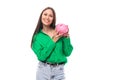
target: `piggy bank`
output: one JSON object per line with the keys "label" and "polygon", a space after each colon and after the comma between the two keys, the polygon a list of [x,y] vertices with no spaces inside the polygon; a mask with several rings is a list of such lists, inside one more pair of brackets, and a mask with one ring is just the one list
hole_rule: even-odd
{"label": "piggy bank", "polygon": [[64,34],[66,34],[69,30],[68,25],[62,24],[57,24],[56,27],[56,31],[60,34],[64,36]]}

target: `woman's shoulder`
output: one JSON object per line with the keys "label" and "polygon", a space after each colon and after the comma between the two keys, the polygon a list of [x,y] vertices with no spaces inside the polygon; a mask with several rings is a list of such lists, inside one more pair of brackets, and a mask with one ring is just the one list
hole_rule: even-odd
{"label": "woman's shoulder", "polygon": [[43,35],[41,32],[40,32],[34,35],[34,39],[39,39],[44,36]]}

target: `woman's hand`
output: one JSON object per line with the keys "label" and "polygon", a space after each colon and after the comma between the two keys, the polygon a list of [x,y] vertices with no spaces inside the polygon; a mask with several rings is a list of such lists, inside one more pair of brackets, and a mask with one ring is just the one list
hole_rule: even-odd
{"label": "woman's hand", "polygon": [[69,37],[69,33],[66,33],[62,35],[65,37]]}
{"label": "woman's hand", "polygon": [[56,42],[64,35],[59,34],[55,29],[54,36],[52,38],[54,42]]}

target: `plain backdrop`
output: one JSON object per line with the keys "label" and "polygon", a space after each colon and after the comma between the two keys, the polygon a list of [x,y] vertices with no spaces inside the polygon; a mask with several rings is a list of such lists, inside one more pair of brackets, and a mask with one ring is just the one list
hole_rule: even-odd
{"label": "plain backdrop", "polygon": [[55,9],[57,18],[57,23],[64,23],[69,25],[70,31],[71,42],[73,45],[74,49],[70,57],[68,57],[68,62],[65,66],[65,72],[66,80],[120,80],[120,4],[119,0],[0,0],[0,80],[35,80],[36,72],[38,61],[35,55],[31,49],[30,46],[31,39],[37,23],[40,14],[43,9],[48,6],[52,7]]}

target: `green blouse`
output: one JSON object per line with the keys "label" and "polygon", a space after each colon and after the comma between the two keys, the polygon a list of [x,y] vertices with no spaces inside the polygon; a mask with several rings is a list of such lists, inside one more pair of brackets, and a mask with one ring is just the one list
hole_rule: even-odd
{"label": "green blouse", "polygon": [[60,63],[62,62],[67,63],[67,59],[66,57],[70,56],[71,52],[72,54],[73,47],[70,41],[70,38],[62,37],[56,42],[55,42],[46,34],[41,31],[33,37],[32,48],[32,49],[36,55],[38,59],[38,60],[42,61],[46,61],[52,63]]}

